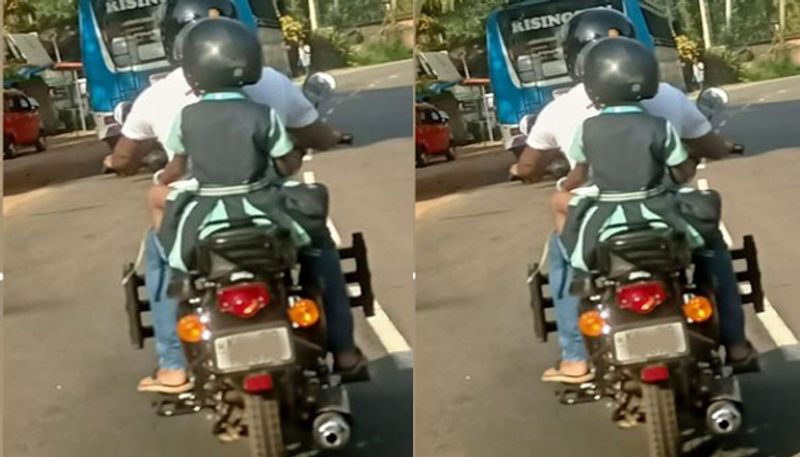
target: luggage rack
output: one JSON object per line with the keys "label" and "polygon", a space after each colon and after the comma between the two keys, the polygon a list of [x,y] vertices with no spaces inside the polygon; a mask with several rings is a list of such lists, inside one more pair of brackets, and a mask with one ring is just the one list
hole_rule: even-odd
{"label": "luggage rack", "polygon": [[[554,304],[549,286],[549,278],[547,274],[542,272],[540,263],[533,263],[529,268],[527,281],[530,291],[530,304],[534,319],[533,323],[535,336],[541,342],[547,342],[549,334],[557,332],[557,325],[555,319],[548,315],[547,310],[554,308]],[[749,285],[749,290],[740,292],[743,304],[752,304],[756,312],[760,313],[764,311],[764,293],[761,278],[761,273],[758,260],[756,244],[753,235],[745,235],[743,239],[743,244],[741,248],[731,250],[732,260],[745,260],[745,267],[737,271],[735,262],[734,267],[741,291],[743,282]]]}
{"label": "luggage rack", "polygon": [[[351,240],[351,245],[339,249],[340,258],[344,260],[355,259],[355,267],[350,271],[343,271],[349,292],[351,307],[361,307],[366,317],[374,316],[374,294],[371,282],[371,274],[368,261],[366,244],[362,233],[353,233]],[[154,336],[152,325],[144,325],[145,313],[151,312],[150,303],[144,288],[145,284],[144,276],[136,272],[136,264],[128,263],[123,266],[123,287],[125,295],[125,310],[127,315],[129,330],[129,339],[134,348],[143,349],[145,340]]]}

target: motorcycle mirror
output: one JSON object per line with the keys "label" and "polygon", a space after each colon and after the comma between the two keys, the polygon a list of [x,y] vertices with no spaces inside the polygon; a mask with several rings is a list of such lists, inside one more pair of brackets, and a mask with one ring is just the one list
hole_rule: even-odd
{"label": "motorcycle mirror", "polygon": [[113,113],[113,117],[115,121],[120,125],[122,125],[126,119],[132,107],[132,103],[128,101],[125,101],[118,103],[114,109]]}
{"label": "motorcycle mirror", "polygon": [[698,108],[705,116],[709,118],[724,108],[729,102],[729,95],[725,90],[715,87],[711,87],[703,90],[699,95],[696,102]]}
{"label": "motorcycle mirror", "polygon": [[313,104],[317,105],[331,96],[336,88],[336,80],[331,74],[323,72],[318,72],[310,75],[305,81],[302,88],[304,94]]}

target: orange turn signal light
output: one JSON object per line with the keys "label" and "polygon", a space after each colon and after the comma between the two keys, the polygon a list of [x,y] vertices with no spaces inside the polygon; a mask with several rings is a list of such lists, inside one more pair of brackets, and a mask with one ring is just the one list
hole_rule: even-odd
{"label": "orange turn signal light", "polygon": [[578,322],[580,331],[586,336],[595,337],[602,335],[606,323],[598,311],[594,310],[583,313],[579,318],[579,322]]}
{"label": "orange turn signal light", "polygon": [[693,295],[683,306],[683,313],[690,322],[704,322],[708,320],[712,317],[714,312],[713,307],[709,299],[703,296],[697,295]]}
{"label": "orange turn signal light", "polygon": [[294,302],[294,303],[287,311],[289,317],[292,322],[299,327],[306,328],[313,326],[320,320],[320,309],[316,302],[307,298],[302,298]]}
{"label": "orange turn signal light", "polygon": [[180,339],[185,342],[192,343],[197,343],[201,341],[203,334],[206,329],[205,325],[201,320],[199,315],[195,314],[189,314],[180,319],[177,324],[177,332]]}

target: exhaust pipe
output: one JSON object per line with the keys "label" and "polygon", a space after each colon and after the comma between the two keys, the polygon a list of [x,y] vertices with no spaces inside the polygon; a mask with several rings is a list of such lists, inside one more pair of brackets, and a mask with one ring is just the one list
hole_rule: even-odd
{"label": "exhaust pipe", "polygon": [[345,418],[340,413],[334,412],[325,412],[316,417],[313,424],[313,433],[315,441],[320,448],[326,450],[333,450],[340,449],[346,446],[350,440],[351,434],[350,426]]}
{"label": "exhaust pipe", "polygon": [[713,433],[720,435],[727,435],[735,433],[740,427],[742,423],[742,415],[738,406],[730,401],[723,400],[714,402],[710,405],[707,411],[707,422],[710,429]]}

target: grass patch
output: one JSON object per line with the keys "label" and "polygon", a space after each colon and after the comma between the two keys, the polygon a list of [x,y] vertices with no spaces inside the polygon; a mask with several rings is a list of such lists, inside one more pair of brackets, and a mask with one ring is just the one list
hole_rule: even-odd
{"label": "grass patch", "polygon": [[795,64],[792,58],[790,49],[781,49],[770,53],[768,56],[756,60],[744,66],[741,75],[743,80],[749,82],[759,81],[784,77],[796,75],[800,74],[800,65]]}
{"label": "grass patch", "polygon": [[383,42],[373,42],[365,44],[351,54],[350,60],[353,65],[370,65],[400,60],[408,59],[412,57],[412,50],[405,45],[400,39],[394,39]]}

